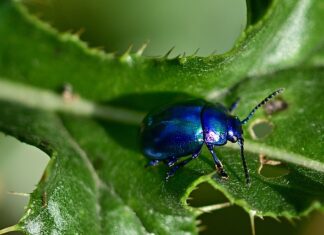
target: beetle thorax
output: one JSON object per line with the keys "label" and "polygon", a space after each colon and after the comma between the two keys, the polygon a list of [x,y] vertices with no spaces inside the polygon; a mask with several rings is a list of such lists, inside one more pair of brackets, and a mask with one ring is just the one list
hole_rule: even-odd
{"label": "beetle thorax", "polygon": [[238,139],[241,139],[243,134],[242,125],[238,117],[234,116],[229,116],[228,121],[228,125],[227,140],[230,141],[234,143],[238,141]]}

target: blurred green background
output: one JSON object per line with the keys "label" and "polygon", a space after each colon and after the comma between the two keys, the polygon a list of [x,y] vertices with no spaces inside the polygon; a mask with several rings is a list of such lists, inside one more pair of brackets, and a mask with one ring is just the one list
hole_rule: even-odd
{"label": "blurred green background", "polygon": [[[121,54],[132,45],[134,51],[148,42],[144,55],[149,56],[161,56],[174,47],[170,57],[185,53],[189,55],[194,53],[199,49],[197,54],[201,56],[207,56],[211,54],[221,54],[231,49],[246,24],[246,5],[244,0],[165,0],[161,1],[145,0],[95,0],[89,1],[67,0],[25,0],[26,4],[35,15],[49,23],[61,31],[67,31],[77,34],[92,47],[100,47],[106,51]],[[28,197],[8,194],[10,191],[27,193],[31,192],[39,180],[48,161],[48,156],[34,147],[19,142],[13,138],[0,133],[0,228],[15,224],[23,214],[24,208],[28,201]],[[215,232],[222,234],[251,234],[249,216],[241,209],[235,206],[205,214],[199,218],[201,222],[202,234],[215,234]],[[324,221],[324,215],[317,213],[313,213],[310,217],[292,222],[285,220],[280,222],[270,218],[256,219],[256,234],[277,234],[315,235],[323,234],[322,225]],[[204,183],[192,195],[191,206],[202,206],[227,201],[224,196]]]}
{"label": "blurred green background", "polygon": [[134,49],[139,48],[145,41],[149,43],[144,55],[151,56],[157,56],[165,54],[170,48],[175,47],[171,56],[184,53],[192,54],[199,48],[198,55],[208,55],[212,53],[222,53],[230,49],[245,26],[246,18],[246,8],[244,0],[165,0],[161,1],[143,0],[95,0],[89,1],[67,0],[27,0],[26,2],[40,18],[45,19],[61,31],[81,32],[81,38],[93,47],[100,47],[110,52],[123,52],[132,45]]}

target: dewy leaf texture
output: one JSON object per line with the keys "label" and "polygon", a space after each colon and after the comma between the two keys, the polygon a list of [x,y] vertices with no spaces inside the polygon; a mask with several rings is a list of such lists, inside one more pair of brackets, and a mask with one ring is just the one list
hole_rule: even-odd
{"label": "dewy leaf texture", "polygon": [[[324,139],[323,86],[323,25],[324,6],[322,0],[274,1],[255,15],[248,27],[231,51],[223,55],[202,58],[194,56],[182,57],[169,60],[144,58],[138,54],[126,54],[120,57],[89,48],[75,36],[58,32],[45,23],[32,16],[20,2],[4,0],[0,2],[0,108],[0,130],[41,149],[51,156],[50,163],[32,195],[24,216],[17,225],[17,229],[29,234],[49,233],[112,234],[127,234],[130,230],[137,234],[153,233],[162,234],[199,233],[194,222],[198,212],[186,205],[186,199],[197,184],[205,181],[223,192],[232,203],[242,206],[248,212],[254,211],[259,216],[284,216],[289,218],[300,217],[315,209],[323,210],[324,196],[324,155],[322,145]],[[222,181],[215,175],[212,160],[205,149],[201,157],[179,172],[168,182],[164,182],[165,166],[143,169],[146,161],[138,146],[139,121],[146,112],[167,103],[193,97],[200,97],[229,105],[237,96],[242,98],[236,114],[243,119],[253,107],[269,93],[280,87],[286,88],[281,97],[287,102],[289,108],[270,116],[261,111],[257,113],[255,119],[266,119],[274,125],[273,132],[263,140],[252,140],[246,127],[245,131],[247,160],[252,180],[252,187],[246,187],[238,150],[229,145],[216,149],[230,177],[228,181]],[[289,174],[275,178],[266,178],[258,173],[260,154],[282,161],[289,169]],[[67,103],[60,97],[59,90],[67,83],[71,84],[74,90],[80,97]]]}

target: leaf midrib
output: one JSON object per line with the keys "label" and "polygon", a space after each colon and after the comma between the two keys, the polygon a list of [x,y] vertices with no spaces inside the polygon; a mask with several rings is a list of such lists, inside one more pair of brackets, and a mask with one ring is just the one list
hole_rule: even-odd
{"label": "leaf midrib", "polygon": [[[0,99],[11,102],[20,104],[31,108],[44,110],[52,112],[63,112],[81,116],[94,117],[100,118],[106,120],[115,121],[135,125],[139,125],[145,114],[131,110],[109,106],[99,105],[91,101],[84,99],[81,97],[74,99],[76,100],[67,101],[60,95],[48,90],[33,87],[21,84],[0,78]],[[262,153],[272,158],[295,164],[301,166],[321,172],[324,172],[324,163],[308,158],[307,156],[301,155],[278,148],[246,140],[245,143],[245,150],[257,154]],[[227,144],[226,147],[238,149],[238,146],[231,144]],[[91,169],[92,173],[96,174],[95,170]],[[100,178],[96,175],[97,180]],[[89,161],[88,164],[92,164]]]}

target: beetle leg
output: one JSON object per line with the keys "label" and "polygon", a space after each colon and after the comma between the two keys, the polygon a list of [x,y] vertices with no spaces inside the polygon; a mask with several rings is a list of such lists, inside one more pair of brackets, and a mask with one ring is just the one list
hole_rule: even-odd
{"label": "beetle leg", "polygon": [[175,157],[171,157],[165,160],[164,161],[165,164],[169,167],[175,166],[174,165],[178,160],[179,159]]}
{"label": "beetle leg", "polygon": [[244,139],[242,138],[240,139],[239,139],[238,143],[240,147],[241,153],[241,157],[244,170],[246,180],[246,184],[249,185],[250,185],[251,181],[250,182],[250,177],[246,162],[244,155]]}
{"label": "beetle leg", "polygon": [[155,166],[159,164],[162,160],[158,160],[154,159],[156,160],[152,160],[145,165],[145,167]]}
{"label": "beetle leg", "polygon": [[178,169],[184,166],[190,162],[191,160],[196,159],[199,155],[201,151],[201,149],[198,149],[200,150],[193,154],[192,155],[191,157],[180,162],[172,167],[167,173],[165,180],[168,181],[169,178],[173,176]]}
{"label": "beetle leg", "polygon": [[223,166],[221,162],[217,157],[216,154],[213,149],[213,145],[207,145],[208,148],[213,157],[216,169],[218,173],[221,177],[222,178],[223,178],[227,179],[228,177],[228,176],[224,169],[223,170]]}
{"label": "beetle leg", "polygon": [[229,107],[229,112],[231,112],[235,109],[236,109],[240,100],[240,98],[237,98],[235,102],[231,104],[230,109]]}

